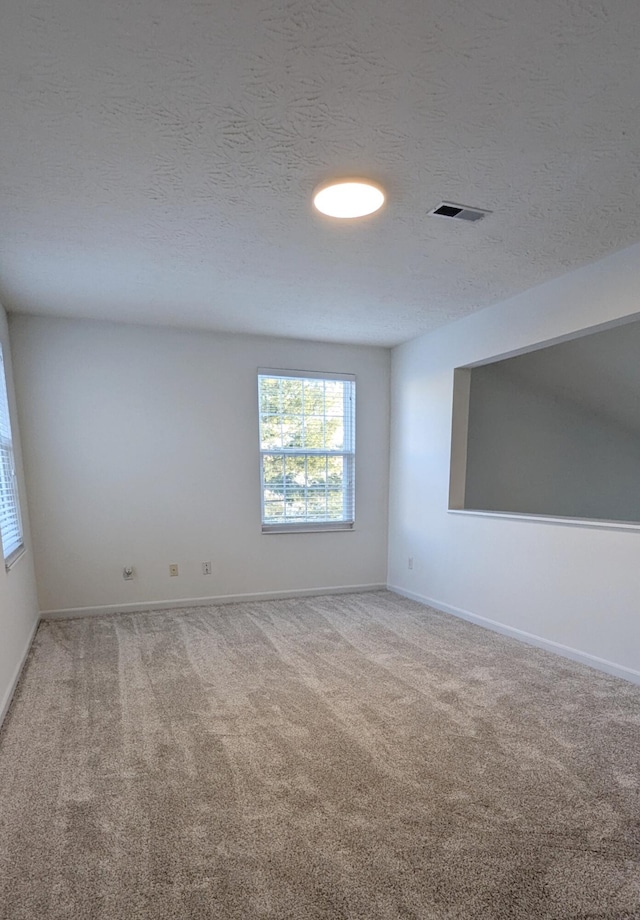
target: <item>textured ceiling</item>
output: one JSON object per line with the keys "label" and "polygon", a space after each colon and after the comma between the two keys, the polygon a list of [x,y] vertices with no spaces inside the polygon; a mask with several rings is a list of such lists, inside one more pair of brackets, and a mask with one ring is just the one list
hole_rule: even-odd
{"label": "textured ceiling", "polygon": [[[640,11],[635,0],[303,0],[12,0],[3,9],[0,33],[0,297],[11,310],[389,345],[402,341],[640,240]],[[388,203],[379,215],[342,225],[312,213],[309,193],[331,175],[370,175],[388,187]],[[495,213],[475,226],[425,216],[442,198],[489,209]]]}

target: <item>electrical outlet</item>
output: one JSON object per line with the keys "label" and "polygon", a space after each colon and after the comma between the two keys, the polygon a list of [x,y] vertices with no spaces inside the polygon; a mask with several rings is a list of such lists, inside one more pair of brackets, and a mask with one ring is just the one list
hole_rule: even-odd
{"label": "electrical outlet", "polygon": [[202,565],[202,571],[203,575],[211,575],[211,563],[210,561],[208,562],[203,562]]}
{"label": "electrical outlet", "polygon": [[123,569],[123,576],[124,580],[133,580],[134,576],[134,570],[133,566],[125,566]]}
{"label": "electrical outlet", "polygon": [[169,567],[169,572],[170,576],[178,576],[179,572],[177,564],[170,564]]}
{"label": "electrical outlet", "polygon": [[412,556],[408,557],[408,568],[409,570],[413,570],[413,563],[414,561]]}

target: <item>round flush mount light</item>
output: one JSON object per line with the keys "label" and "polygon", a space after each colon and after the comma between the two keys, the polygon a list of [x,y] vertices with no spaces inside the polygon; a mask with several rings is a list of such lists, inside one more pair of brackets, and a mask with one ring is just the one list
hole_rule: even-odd
{"label": "round flush mount light", "polygon": [[330,182],[317,187],[313,194],[313,203],[317,210],[326,215],[342,219],[351,219],[365,216],[373,213],[381,207],[385,200],[385,194],[381,187],[367,180],[350,178]]}

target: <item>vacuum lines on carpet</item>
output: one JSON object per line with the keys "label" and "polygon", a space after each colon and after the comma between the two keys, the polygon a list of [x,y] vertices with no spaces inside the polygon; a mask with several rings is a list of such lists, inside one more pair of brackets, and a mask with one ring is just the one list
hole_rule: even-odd
{"label": "vacuum lines on carpet", "polygon": [[381,592],[108,616],[42,624],[0,739],[0,916],[5,920],[200,920],[338,920],[629,920],[640,917],[640,688],[393,595]]}

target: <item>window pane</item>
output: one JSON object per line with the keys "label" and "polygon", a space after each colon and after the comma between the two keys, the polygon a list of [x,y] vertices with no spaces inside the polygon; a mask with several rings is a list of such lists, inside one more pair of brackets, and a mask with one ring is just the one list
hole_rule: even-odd
{"label": "window pane", "polygon": [[302,416],[283,415],[282,420],[282,429],[283,435],[282,446],[285,448],[302,448],[304,445],[304,421]]}
{"label": "window pane", "polygon": [[287,519],[306,520],[308,516],[307,498],[308,494],[305,488],[293,488],[287,490],[287,494],[286,513]]}
{"label": "window pane", "polygon": [[325,412],[324,401],[324,381],[320,380],[306,380],[304,383],[304,406],[306,415],[317,415],[324,416]]}
{"label": "window pane", "polygon": [[285,456],[286,478],[291,487],[300,486],[304,486],[306,482],[305,469],[306,458],[303,456]]}
{"label": "window pane", "polygon": [[277,378],[270,378],[262,377],[260,381],[260,412],[263,414],[280,412],[280,380]]}
{"label": "window pane", "polygon": [[344,472],[344,461],[342,457],[332,457],[327,457],[328,477],[328,481],[330,485],[342,485]]}
{"label": "window pane", "polygon": [[325,402],[326,408],[324,413],[328,416],[342,416],[344,412],[344,383],[341,381],[327,381],[325,385]]}
{"label": "window pane", "polygon": [[279,502],[265,501],[264,506],[264,522],[275,523],[281,522],[284,518],[285,507],[284,502]]}
{"label": "window pane", "polygon": [[294,379],[282,379],[282,403],[281,410],[284,414],[293,415],[291,414],[302,415],[303,411],[303,381]]}
{"label": "window pane", "polygon": [[282,447],[282,428],[279,416],[267,415],[261,415],[261,449],[277,449]]}
{"label": "window pane", "polygon": [[320,416],[305,416],[304,440],[305,440],[304,446],[308,449],[325,449],[325,432],[324,417]]}
{"label": "window pane", "polygon": [[343,515],[343,497],[342,490],[334,490],[329,491],[327,500],[328,512],[328,517],[333,520],[340,520]]}
{"label": "window pane", "polygon": [[311,486],[325,485],[327,476],[327,460],[326,456],[309,456],[307,459],[307,472],[308,484]]}
{"label": "window pane", "polygon": [[329,417],[326,421],[326,428],[325,433],[327,449],[334,450],[342,450],[344,446],[344,426],[342,417]]}
{"label": "window pane", "polygon": [[263,458],[263,470],[264,498],[265,502],[284,498],[285,487],[284,482],[284,455],[265,455]]}
{"label": "window pane", "polygon": [[326,519],[327,507],[327,498],[325,490],[323,489],[320,491],[315,492],[313,491],[308,493],[308,517],[317,520],[322,520]]}

